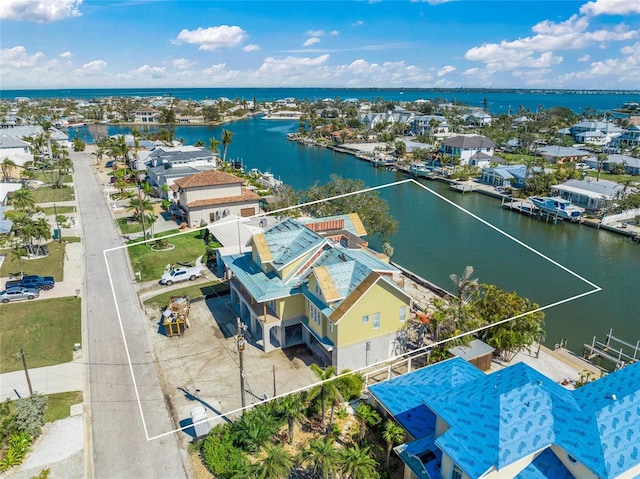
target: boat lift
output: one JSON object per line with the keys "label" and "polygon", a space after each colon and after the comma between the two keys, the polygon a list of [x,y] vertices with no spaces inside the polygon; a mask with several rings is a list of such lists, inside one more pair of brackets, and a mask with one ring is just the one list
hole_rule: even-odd
{"label": "boat lift", "polygon": [[[640,360],[640,339],[633,345],[613,336],[612,328],[610,329],[605,342],[598,341],[594,335],[591,345],[584,343],[583,357],[591,361],[596,360],[596,365],[600,368],[603,360],[608,361],[613,364],[616,370]],[[623,348],[627,348],[628,354]]]}

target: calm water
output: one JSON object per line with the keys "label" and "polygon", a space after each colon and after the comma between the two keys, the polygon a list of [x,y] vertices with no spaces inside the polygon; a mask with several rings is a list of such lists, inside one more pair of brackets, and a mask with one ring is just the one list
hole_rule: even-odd
{"label": "calm water", "polygon": [[[491,283],[509,291],[516,291],[541,305],[547,305],[593,289],[590,285],[535,254],[415,184],[409,183],[381,190],[381,196],[387,200],[392,214],[399,222],[399,231],[390,241],[395,249],[393,260],[448,290],[454,289],[448,275],[462,272],[466,265],[472,265],[481,282]],[[568,347],[581,354],[583,342],[590,342],[595,334],[601,339],[613,327],[615,335],[633,343],[640,338],[640,284],[638,277],[640,262],[640,245],[627,242],[623,237],[588,227],[571,224],[551,225],[502,209],[498,200],[479,194],[451,193],[443,183],[422,180],[424,185],[499,228],[600,287],[602,291],[550,309],[546,311],[547,345],[552,346],[562,338],[568,338]],[[274,121],[252,118],[217,127],[178,127],[175,136],[193,144],[200,139],[206,142],[213,136],[219,139],[223,127],[235,133],[228,152],[228,158],[241,159],[246,167],[269,171],[296,189],[303,189],[316,182],[325,183],[333,172],[349,178],[359,178],[372,187],[406,179],[405,175],[372,166],[354,157],[322,148],[305,147],[286,140],[286,133],[295,131],[298,122]],[[128,128],[110,127],[110,134],[129,132]],[[372,239],[372,246],[380,248],[379,243]]]}
{"label": "calm water", "polygon": [[197,100],[225,98],[265,101],[287,98],[295,98],[308,100],[356,98],[371,101],[381,98],[391,101],[414,101],[418,99],[441,99],[477,107],[483,106],[485,98],[489,112],[495,114],[517,112],[520,105],[533,112],[540,108],[548,108],[560,106],[569,108],[579,114],[587,107],[601,111],[609,111],[618,107],[627,102],[640,102],[640,91],[603,92],[599,91],[584,91],[578,92],[563,90],[514,90],[424,89],[336,89],[314,88],[208,88],[148,89],[139,89],[84,89],[62,90],[0,90],[0,98],[12,99],[16,97],[41,98],[71,98],[87,100],[106,97],[129,97],[172,96],[176,98]]}

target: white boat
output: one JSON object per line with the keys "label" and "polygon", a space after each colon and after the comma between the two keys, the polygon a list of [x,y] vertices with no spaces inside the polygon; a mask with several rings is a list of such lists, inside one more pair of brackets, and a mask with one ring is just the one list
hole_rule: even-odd
{"label": "white boat", "polygon": [[541,197],[535,196],[528,199],[544,213],[549,213],[562,219],[566,219],[572,221],[578,221],[580,217],[584,212],[584,208],[579,207],[572,205],[569,201],[559,197]]}
{"label": "white boat", "polygon": [[409,167],[409,172],[413,175],[417,177],[430,177],[432,174],[432,169],[422,162],[417,163],[411,163]]}

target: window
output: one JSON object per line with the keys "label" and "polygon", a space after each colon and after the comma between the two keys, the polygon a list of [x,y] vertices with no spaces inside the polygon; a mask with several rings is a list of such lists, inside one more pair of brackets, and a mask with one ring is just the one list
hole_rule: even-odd
{"label": "window", "polygon": [[309,314],[311,319],[319,326],[321,325],[321,313],[315,305],[313,305],[309,300]]}
{"label": "window", "polygon": [[463,474],[461,470],[458,466],[454,464],[452,469],[451,478],[452,479],[461,479],[463,478]]}
{"label": "window", "polygon": [[329,321],[329,330],[332,335],[334,332],[334,323],[331,321]]}
{"label": "window", "polygon": [[366,324],[367,323],[369,322],[369,315],[364,315],[362,318],[362,323]]}
{"label": "window", "polygon": [[405,322],[406,319],[407,307],[408,306],[404,305],[400,307],[400,322]]}
{"label": "window", "polygon": [[380,327],[380,313],[375,313],[373,316],[373,329],[379,329]]}

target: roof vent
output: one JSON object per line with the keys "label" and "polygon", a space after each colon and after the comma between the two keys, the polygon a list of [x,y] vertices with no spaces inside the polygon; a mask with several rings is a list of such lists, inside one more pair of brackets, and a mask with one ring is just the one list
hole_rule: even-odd
{"label": "roof vent", "polygon": [[614,394],[612,394],[608,396],[607,397],[614,401],[618,400],[617,399],[617,396]]}

